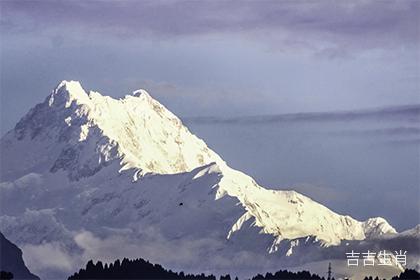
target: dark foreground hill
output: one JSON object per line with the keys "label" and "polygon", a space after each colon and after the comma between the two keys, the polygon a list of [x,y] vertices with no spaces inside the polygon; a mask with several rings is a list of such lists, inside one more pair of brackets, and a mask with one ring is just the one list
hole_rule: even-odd
{"label": "dark foreground hill", "polygon": [[22,256],[22,252],[17,246],[6,239],[4,235],[0,231],[0,271],[2,272],[0,278],[5,279],[10,278],[11,275],[15,279],[40,279],[36,275],[32,274],[26,266],[23,260]]}

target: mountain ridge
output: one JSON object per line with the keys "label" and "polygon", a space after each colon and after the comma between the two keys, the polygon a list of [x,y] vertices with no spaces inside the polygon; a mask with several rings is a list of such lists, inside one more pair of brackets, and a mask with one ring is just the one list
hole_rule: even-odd
{"label": "mountain ridge", "polygon": [[[314,237],[313,241],[327,247],[340,244],[344,240],[359,240],[398,233],[384,218],[372,218],[363,222],[344,215],[340,215],[307,197],[294,191],[276,191],[261,187],[249,176],[230,167],[200,139],[193,135],[178,118],[142,89],[119,100],[91,91],[87,93],[78,82],[63,81],[42,103],[37,105],[18,123],[14,129],[1,138],[2,169],[0,190],[6,206],[1,212],[0,227],[10,233],[26,225],[20,223],[18,217],[28,215],[27,208],[37,211],[51,221],[39,229],[48,241],[60,238],[51,233],[63,231],[70,249],[79,246],[74,230],[91,230],[100,232],[103,227],[127,228],[136,236],[135,228],[139,225],[157,227],[171,239],[184,237],[188,239],[198,235],[206,236],[208,229],[212,227],[218,243],[229,242],[241,247],[241,236],[255,236],[255,232],[247,228],[255,228],[264,250],[271,254],[277,253],[282,242],[307,237]],[[22,191],[26,192],[25,204],[15,205],[8,203]],[[26,235],[14,237],[22,243],[31,242],[31,232]],[[29,188],[27,180],[29,175],[36,180]],[[34,219],[29,216],[25,221],[31,223]],[[162,192],[169,198],[162,197]]]}
{"label": "mountain ridge", "polygon": [[[221,183],[226,179],[228,187],[219,189],[216,195],[216,199],[226,194],[233,196],[240,196],[243,186],[251,186],[258,190],[262,190],[253,179],[238,171],[229,168],[223,160],[206,146],[204,142],[190,133],[180,120],[162,105],[156,101],[144,90],[135,91],[134,96],[126,96],[122,99],[116,100],[92,91],[87,94],[78,81],[62,81],[48,98],[48,107],[57,108],[60,114],[70,108],[71,114],[59,115],[69,127],[74,127],[79,134],[76,145],[82,142],[90,140],[88,135],[93,127],[94,133],[102,133],[102,137],[92,139],[97,143],[105,139],[105,143],[96,146],[96,152],[99,156],[98,165],[90,158],[81,162],[74,163],[75,157],[79,161],[82,156],[74,155],[78,151],[69,147],[62,150],[50,171],[54,172],[71,167],[70,178],[79,179],[73,175],[72,171],[79,168],[80,163],[84,168],[79,176],[92,176],[101,168],[114,159],[121,159],[121,171],[133,168],[139,169],[134,178],[135,181],[140,174],[150,173],[169,174],[190,171],[194,168],[215,162],[224,174]],[[381,226],[377,233],[387,232],[396,233],[395,228],[383,226],[385,219],[371,220],[366,221],[366,233],[361,232],[354,235],[345,235],[358,239],[363,239],[365,234],[372,231],[369,227],[377,228]],[[288,198],[289,204],[296,204],[306,197],[294,192],[283,192]],[[253,212],[253,217],[257,217],[257,225],[264,227],[265,223],[258,210],[249,207],[248,211]],[[74,131],[69,132],[63,131],[58,138],[60,142],[63,137],[74,136]],[[265,232],[274,234],[277,230],[277,225],[273,225]],[[140,125],[133,120],[136,114],[141,116]],[[343,223],[348,224],[353,223],[353,219],[345,217]],[[110,124],[117,115],[122,115],[118,120],[119,124],[114,123]],[[152,153],[146,154],[146,149],[155,149]],[[173,142],[163,147],[163,143],[168,141]],[[110,111],[103,107],[112,107],[112,116]],[[298,234],[290,238],[305,237]],[[66,129],[61,122],[60,130]],[[69,137],[68,141],[73,142],[76,140]],[[325,241],[335,243],[339,242],[333,240]],[[241,186],[234,189],[231,185]],[[246,204],[245,197],[241,203]],[[25,132],[25,128],[17,132]],[[262,193],[261,198],[268,195]],[[39,127],[34,130],[38,133]],[[191,154],[185,159],[187,153]],[[169,154],[174,149],[175,153]]]}

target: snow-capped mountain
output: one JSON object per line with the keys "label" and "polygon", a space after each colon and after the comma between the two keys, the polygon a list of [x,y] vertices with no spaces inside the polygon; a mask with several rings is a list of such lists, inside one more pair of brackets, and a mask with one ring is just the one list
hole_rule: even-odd
{"label": "snow-capped mountain", "polygon": [[[395,229],[382,218],[372,218],[365,221],[358,221],[349,216],[340,215],[307,197],[294,191],[271,190],[258,185],[251,177],[230,167],[200,139],[191,133],[178,118],[144,90],[139,90],[118,100],[93,91],[86,92],[77,81],[62,81],[44,101],[33,108],[0,140],[1,164],[1,178],[0,189],[1,205],[0,230],[10,239],[21,247],[29,267],[44,278],[66,275],[87,258],[111,260],[117,257],[144,257],[175,268],[220,271],[231,269],[254,271],[278,266],[278,258],[292,255],[298,242],[324,247],[339,245],[344,240],[363,240],[396,234]],[[37,256],[47,253],[55,257],[56,261],[41,264]]]}

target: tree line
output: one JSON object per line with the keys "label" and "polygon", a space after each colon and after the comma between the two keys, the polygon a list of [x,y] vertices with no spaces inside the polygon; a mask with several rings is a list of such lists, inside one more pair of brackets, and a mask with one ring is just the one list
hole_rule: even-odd
{"label": "tree line", "polygon": [[[187,274],[182,271],[180,272],[175,272],[164,268],[158,264],[154,264],[140,258],[132,260],[125,258],[121,261],[118,259],[112,263],[104,265],[101,261],[96,262],[96,264],[91,260],[87,263],[86,268],[82,268],[76,273],[69,277],[68,280],[91,279],[136,279],[140,280],[153,279],[166,279],[189,280],[218,280],[214,274],[206,275],[204,273],[198,274]],[[287,279],[297,279],[320,280],[324,280],[324,278],[314,274],[309,273],[308,271],[292,272],[285,270],[281,270],[274,273],[268,273],[264,275],[259,274],[252,278],[252,280],[264,280]],[[219,280],[232,280],[231,275],[229,274],[219,276]],[[236,276],[234,279],[239,280]]]}
{"label": "tree line", "polygon": [[[121,261],[118,259],[112,263],[104,265],[101,261],[95,263],[91,260],[87,263],[86,268],[83,268],[68,278],[68,280],[91,279],[136,279],[140,280],[153,279],[159,279],[196,280],[218,280],[214,274],[207,275],[203,273],[199,274],[187,274],[183,272],[175,272],[164,268],[158,264],[153,264],[141,258],[130,260],[125,258]],[[325,280],[325,278],[307,271],[293,272],[285,270],[280,270],[274,273],[267,273],[264,275],[259,274],[251,278],[251,280],[277,280],[286,279]],[[407,269],[398,276],[393,277],[392,280],[405,280],[420,279],[420,274],[415,270]],[[230,274],[219,276],[219,280],[232,280]],[[363,280],[381,280],[377,277],[367,276]],[[239,280],[236,276],[234,279]]]}

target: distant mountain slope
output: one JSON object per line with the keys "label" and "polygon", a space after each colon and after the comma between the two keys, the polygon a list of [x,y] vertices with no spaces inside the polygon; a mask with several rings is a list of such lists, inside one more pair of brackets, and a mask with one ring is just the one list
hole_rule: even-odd
{"label": "distant mountain slope", "polygon": [[15,245],[5,238],[3,234],[0,231],[0,270],[13,273],[14,279],[40,279],[36,275],[32,274],[26,266],[23,260],[22,255],[22,251]]}

